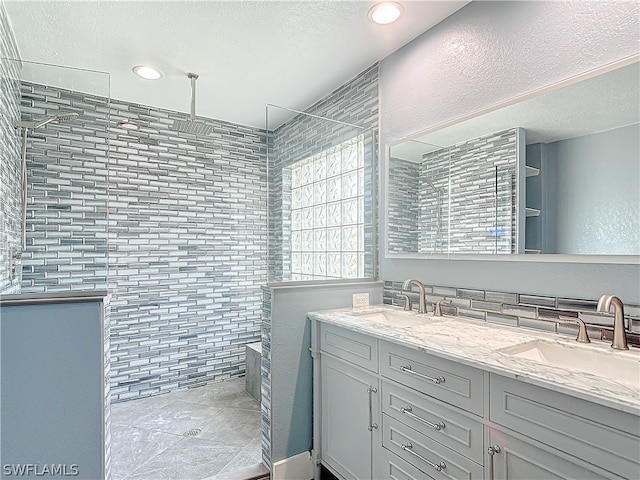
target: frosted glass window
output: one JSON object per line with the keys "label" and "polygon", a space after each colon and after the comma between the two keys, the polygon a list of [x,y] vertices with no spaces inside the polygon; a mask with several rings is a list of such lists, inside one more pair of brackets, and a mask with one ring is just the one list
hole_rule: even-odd
{"label": "frosted glass window", "polygon": [[300,280],[363,277],[364,270],[364,134],[296,163],[291,166],[291,280]]}

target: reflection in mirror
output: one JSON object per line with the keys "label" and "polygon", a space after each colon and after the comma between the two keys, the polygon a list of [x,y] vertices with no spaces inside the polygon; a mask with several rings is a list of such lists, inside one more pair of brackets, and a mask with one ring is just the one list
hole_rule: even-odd
{"label": "reflection in mirror", "polygon": [[[420,253],[429,254],[446,252],[447,248],[448,182],[449,170],[447,149],[415,141],[403,143],[393,150],[388,162],[388,190],[387,194],[388,226],[388,252],[393,253],[404,253],[409,254]],[[423,157],[430,154],[440,155],[440,161],[433,165],[429,177],[424,170]]]}
{"label": "reflection in mirror", "polygon": [[640,71],[638,61],[531,97],[525,100],[389,147],[387,175],[388,216],[387,254],[412,255],[487,253],[531,253],[583,255],[640,255],[640,98],[638,94]]}

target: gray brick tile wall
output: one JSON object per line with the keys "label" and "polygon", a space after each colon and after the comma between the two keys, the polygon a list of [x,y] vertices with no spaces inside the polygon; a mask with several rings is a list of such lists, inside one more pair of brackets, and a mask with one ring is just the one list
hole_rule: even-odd
{"label": "gray brick tile wall", "polygon": [[[172,130],[174,119],[184,120],[187,115],[55,88],[23,83],[23,120],[70,111],[78,112],[78,118],[68,123],[52,123],[34,133],[28,148],[29,184],[28,249],[23,259],[23,291],[44,292],[108,288],[111,295],[110,365],[112,401],[119,401],[197,385],[245,373],[244,345],[260,339],[261,286],[266,283],[266,131],[209,119],[197,119],[213,126],[212,135],[198,136]],[[123,120],[138,125],[138,130],[126,130],[119,125]]]}
{"label": "gray brick tile wall", "polygon": [[[449,224],[452,228],[442,237],[449,240],[449,253],[510,253],[515,251],[516,214],[515,195],[515,178],[517,158],[516,129],[509,129],[458,144],[444,150],[425,155],[421,168],[421,178],[428,178],[444,192],[443,201],[449,207],[442,209],[441,228]],[[442,251],[434,233],[437,229],[435,215],[429,214],[435,207],[435,196],[423,187],[421,199],[422,226],[420,230],[426,233],[421,236],[421,252],[437,253]],[[478,196],[479,192],[490,192],[485,195]],[[499,190],[496,196],[496,181]],[[446,187],[449,178],[452,182]],[[473,163],[468,162],[473,156]],[[498,170],[496,179],[496,166]]]}
{"label": "gray brick tile wall", "polygon": [[[268,200],[269,220],[269,280],[273,282],[291,280],[287,275],[290,271],[288,255],[290,248],[289,238],[283,235],[283,230],[290,220],[286,214],[287,209],[286,197],[283,201],[283,186],[287,184],[282,170],[295,163],[347,140],[366,131],[365,150],[365,158],[369,158],[369,165],[365,167],[365,261],[365,277],[374,277],[376,273],[375,246],[377,235],[374,229],[375,179],[377,175],[377,138],[376,131],[378,123],[378,64],[371,67],[306,110],[272,132],[269,138],[269,196]],[[363,127],[362,129],[343,125],[325,120],[326,118]]]}
{"label": "gray brick tile wall", "polygon": [[419,235],[418,240],[419,244],[417,252],[422,253],[448,253],[449,225],[450,212],[449,205],[451,184],[449,183],[450,167],[452,160],[449,149],[443,149],[428,154],[420,164],[418,176],[420,185],[418,198],[419,212],[419,219],[418,223]]}
{"label": "gray brick tile wall", "polygon": [[[0,180],[0,294],[20,293],[20,271],[18,267],[13,275],[9,268],[10,252],[21,252],[21,234],[22,230],[21,209],[22,202],[21,193],[21,130],[14,127],[20,122],[20,82],[22,66],[16,41],[3,3],[0,1]],[[19,259],[13,264],[19,267]]]}
{"label": "gray brick tile wall", "polygon": [[104,434],[105,444],[105,480],[111,479],[111,391],[110,387],[111,367],[111,356],[110,335],[111,317],[110,294],[104,300],[104,340],[103,359],[105,380],[103,404],[104,408],[105,430]]}
{"label": "gray brick tile wall", "polygon": [[[37,293],[88,290],[107,290],[107,213],[108,191],[108,109],[97,117],[88,115],[82,95],[65,90],[24,82],[21,85],[21,100],[22,120],[29,122],[64,113],[78,113],[78,118],[65,122],[54,122],[29,132],[27,144],[27,244],[22,256],[22,293]],[[108,99],[102,98],[102,106],[108,106]],[[97,137],[100,141],[89,141],[88,137]]]}
{"label": "gray brick tile wall", "polygon": [[389,175],[387,196],[388,248],[388,253],[414,253],[419,252],[419,238],[422,232],[418,225],[421,218],[421,205],[419,200],[420,186],[419,172],[420,164],[392,157],[389,161]]}
{"label": "gray brick tile wall", "polygon": [[212,135],[200,136],[176,132],[170,127],[175,119],[184,120],[186,115],[120,102],[112,102],[111,115],[140,125],[136,132],[114,127],[110,168],[109,227],[110,268],[109,289],[112,294],[112,377],[113,397],[122,400],[200,384],[243,374],[245,369],[245,344],[259,340],[261,324],[261,287],[266,281],[266,132],[257,129],[199,118],[213,127]]}
{"label": "gray brick tile wall", "polygon": [[262,381],[261,385],[262,439],[261,444],[263,464],[271,470],[271,364],[271,327],[272,323],[271,308],[271,303],[272,295],[269,289],[263,287],[262,327],[262,358],[261,371]]}
{"label": "gray brick tile wall", "polygon": [[[515,178],[517,161],[516,130],[510,129],[474,139],[426,154],[419,164],[395,158],[391,159],[389,172],[388,213],[389,223],[388,234],[388,252],[393,253],[514,253],[516,246],[516,199]],[[479,196],[477,191],[490,192]]]}

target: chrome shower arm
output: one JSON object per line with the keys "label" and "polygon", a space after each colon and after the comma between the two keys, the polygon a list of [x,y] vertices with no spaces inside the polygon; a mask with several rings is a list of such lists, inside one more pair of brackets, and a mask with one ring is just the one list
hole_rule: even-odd
{"label": "chrome shower arm", "polygon": [[189,117],[191,121],[195,121],[196,117],[195,109],[196,107],[196,81],[199,77],[199,75],[194,73],[188,73],[188,77],[191,83],[191,102],[190,117]]}

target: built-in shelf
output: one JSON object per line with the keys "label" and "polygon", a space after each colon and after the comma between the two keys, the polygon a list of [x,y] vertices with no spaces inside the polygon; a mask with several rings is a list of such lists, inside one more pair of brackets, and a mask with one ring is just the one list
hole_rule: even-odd
{"label": "built-in shelf", "polygon": [[537,168],[529,166],[526,166],[526,177],[531,177],[536,176],[539,174],[540,170]]}
{"label": "built-in shelf", "polygon": [[[527,148],[527,156],[525,156],[524,167],[523,172],[526,178],[525,185],[525,198],[524,205],[534,205],[541,208],[525,207],[525,228],[526,232],[524,250],[524,254],[541,254],[541,249],[533,248],[542,246],[542,241],[541,237],[544,226],[541,220],[541,213],[544,202],[542,195],[541,184],[542,177],[541,173],[544,163],[541,149],[535,149],[531,151]],[[536,166],[527,165],[527,163],[531,163]]]}

